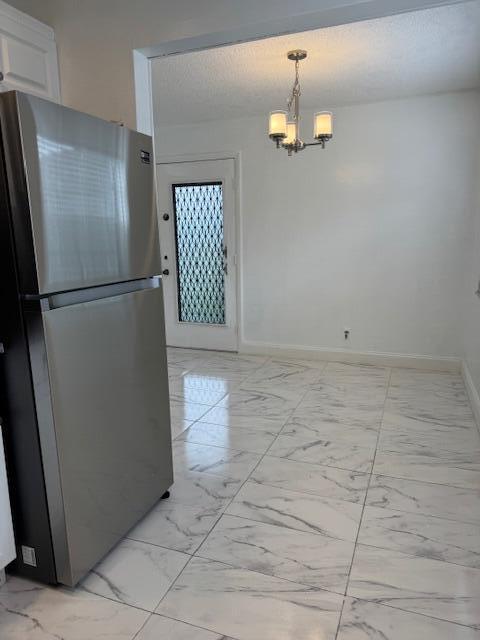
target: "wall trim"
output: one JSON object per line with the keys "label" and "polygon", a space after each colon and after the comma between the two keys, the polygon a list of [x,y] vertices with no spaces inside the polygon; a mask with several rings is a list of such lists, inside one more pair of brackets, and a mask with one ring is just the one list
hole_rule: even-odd
{"label": "wall trim", "polygon": [[475,385],[466,361],[462,359],[461,367],[461,371],[464,382],[467,392],[477,425],[480,429],[480,396],[478,391]]}
{"label": "wall trim", "polygon": [[462,371],[462,362],[460,358],[444,357],[438,357],[416,354],[400,354],[384,352],[365,352],[342,349],[333,349],[295,345],[284,345],[255,341],[240,341],[239,346],[239,353],[268,355],[276,357],[284,357],[317,360],[321,360],[393,367],[401,367],[435,371],[458,372]]}
{"label": "wall trim", "polygon": [[153,104],[151,60],[142,54],[137,50],[133,50],[133,58],[136,116],[136,129],[140,132],[150,136],[154,137],[153,114]]}

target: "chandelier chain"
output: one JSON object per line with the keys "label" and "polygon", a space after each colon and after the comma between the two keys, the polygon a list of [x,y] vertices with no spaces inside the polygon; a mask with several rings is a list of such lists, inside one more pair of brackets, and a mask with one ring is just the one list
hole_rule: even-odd
{"label": "chandelier chain", "polygon": [[[295,78],[291,93],[291,94],[287,102],[288,113],[292,113],[292,106],[295,100],[299,98],[301,94],[300,82],[299,73],[299,65],[300,61],[297,59],[295,62]],[[296,113],[291,114],[295,121],[296,117]]]}

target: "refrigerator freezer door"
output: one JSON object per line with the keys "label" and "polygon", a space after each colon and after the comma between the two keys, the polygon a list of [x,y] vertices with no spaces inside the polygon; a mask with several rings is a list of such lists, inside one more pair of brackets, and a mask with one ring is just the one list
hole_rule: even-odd
{"label": "refrigerator freezer door", "polygon": [[[31,225],[34,259],[33,274],[21,278],[22,293],[48,293],[146,277],[160,273],[159,245],[153,181],[153,158],[151,138],[147,136],[39,98],[16,92],[20,149],[10,151],[8,156],[22,154],[26,175],[25,186],[27,193],[21,226]],[[23,246],[24,238],[17,238],[17,250],[26,251],[25,262],[19,255],[19,264],[27,264],[33,248]],[[25,232],[14,220],[14,230],[24,236]],[[5,129],[10,125],[4,118]]]}
{"label": "refrigerator freezer door", "polygon": [[[162,288],[158,287],[50,310],[42,313],[52,402],[54,428],[61,483],[64,523],[57,518],[52,523],[58,581],[73,586],[150,509],[173,482],[166,354],[164,341]],[[67,544],[58,543],[64,535]],[[60,511],[50,504],[51,512]]]}

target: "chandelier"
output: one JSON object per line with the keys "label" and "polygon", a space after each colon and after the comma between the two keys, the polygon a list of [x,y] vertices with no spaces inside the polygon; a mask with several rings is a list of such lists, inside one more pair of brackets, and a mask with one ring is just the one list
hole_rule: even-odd
{"label": "chandelier", "polygon": [[300,110],[300,98],[301,94],[299,74],[299,63],[307,57],[307,51],[303,50],[288,51],[287,58],[295,63],[295,79],[291,94],[287,103],[287,110],[271,111],[269,119],[269,137],[276,143],[276,147],[286,149],[289,156],[310,146],[321,146],[324,150],[326,142],[332,138],[333,130],[333,118],[332,113],[324,111],[315,113],[314,118],[314,136],[315,142],[305,143],[299,138]]}

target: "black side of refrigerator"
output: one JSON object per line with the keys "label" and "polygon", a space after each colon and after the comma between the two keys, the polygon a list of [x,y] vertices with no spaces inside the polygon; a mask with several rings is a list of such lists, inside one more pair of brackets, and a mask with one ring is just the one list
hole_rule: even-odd
{"label": "black side of refrigerator", "polygon": [[[52,584],[57,581],[49,519],[49,513],[43,469],[28,346],[18,284],[18,275],[12,225],[11,191],[8,184],[6,160],[3,142],[3,134],[0,130],[1,141],[0,169],[0,340],[4,346],[4,353],[0,355],[0,415],[2,419],[17,557],[7,569],[23,576]],[[18,171],[23,174],[22,166],[9,168]],[[28,553],[31,548],[36,550],[35,557]],[[9,138],[16,132],[8,131]]]}

